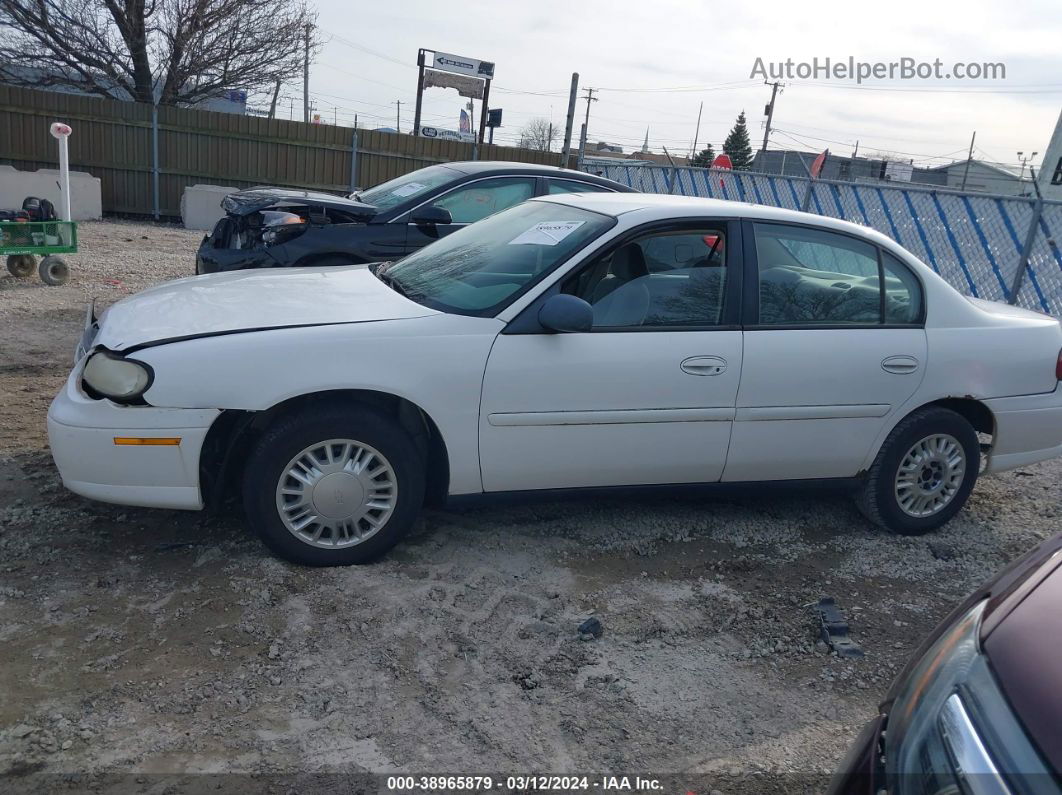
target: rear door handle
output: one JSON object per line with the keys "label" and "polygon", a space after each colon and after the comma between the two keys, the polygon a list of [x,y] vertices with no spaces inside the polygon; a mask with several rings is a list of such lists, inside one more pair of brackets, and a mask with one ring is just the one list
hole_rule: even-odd
{"label": "rear door handle", "polygon": [[888,372],[896,374],[907,374],[915,372],[919,367],[919,362],[915,357],[907,355],[897,355],[885,358],[881,363],[882,368]]}
{"label": "rear door handle", "polygon": [[719,375],[727,370],[727,363],[725,359],[715,356],[695,356],[687,358],[681,362],[680,367],[682,371],[690,375],[705,376]]}

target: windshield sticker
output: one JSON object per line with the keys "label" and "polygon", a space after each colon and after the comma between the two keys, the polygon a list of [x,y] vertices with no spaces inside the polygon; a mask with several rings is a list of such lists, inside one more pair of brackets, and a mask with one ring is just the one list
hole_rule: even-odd
{"label": "windshield sticker", "polygon": [[399,187],[392,191],[392,196],[403,197],[409,196],[422,190],[428,186],[417,182],[411,182]]}
{"label": "windshield sticker", "polygon": [[543,245],[552,246],[556,245],[578,228],[583,225],[585,221],[575,222],[541,222],[521,234],[509,242],[509,245]]}

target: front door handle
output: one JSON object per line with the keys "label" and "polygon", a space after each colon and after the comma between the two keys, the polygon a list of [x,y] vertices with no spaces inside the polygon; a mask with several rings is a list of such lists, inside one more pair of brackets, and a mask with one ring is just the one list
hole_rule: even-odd
{"label": "front door handle", "polygon": [[888,372],[896,374],[907,374],[915,372],[919,367],[919,362],[915,357],[907,355],[896,355],[885,358],[881,363],[882,368]]}
{"label": "front door handle", "polygon": [[696,356],[687,358],[681,362],[680,367],[682,371],[690,375],[705,376],[719,375],[727,370],[727,363],[725,359],[715,356]]}

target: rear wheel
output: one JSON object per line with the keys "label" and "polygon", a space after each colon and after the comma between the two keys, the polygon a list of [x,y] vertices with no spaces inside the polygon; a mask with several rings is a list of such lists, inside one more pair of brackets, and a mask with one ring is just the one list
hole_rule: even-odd
{"label": "rear wheel", "polygon": [[66,283],[69,279],[69,267],[63,258],[55,255],[50,255],[43,258],[39,267],[39,276],[44,283],[51,286],[60,286]]}
{"label": "rear wheel", "polygon": [[13,276],[21,278],[31,275],[36,266],[34,255],[24,254],[22,255],[9,255],[6,260],[6,265],[8,270]]}
{"label": "rear wheel", "polygon": [[393,547],[408,532],[424,501],[425,465],[409,435],[398,424],[382,414],[363,407],[337,407],[297,414],[280,421],[260,438],[248,462],[244,480],[244,503],[249,520],[266,544],[279,556],[296,563],[318,566],[347,565],[372,561]]}
{"label": "rear wheel", "polygon": [[901,535],[920,535],[934,530],[947,522],[963,507],[977,479],[980,461],[980,449],[975,430],[965,418],[948,409],[932,407],[914,413],[899,423],[886,440],[868,474],[857,502],[862,512],[873,522]]}

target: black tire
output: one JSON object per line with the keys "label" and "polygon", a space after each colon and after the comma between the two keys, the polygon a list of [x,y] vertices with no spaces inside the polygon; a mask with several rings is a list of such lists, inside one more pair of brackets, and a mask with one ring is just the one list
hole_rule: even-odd
{"label": "black tire", "polygon": [[24,254],[22,255],[9,255],[6,259],[6,265],[7,269],[12,276],[23,278],[31,275],[36,267],[36,262],[33,255]]}
{"label": "black tire", "polygon": [[[282,418],[266,431],[254,446],[246,466],[243,482],[243,497],[246,514],[251,525],[270,549],[279,556],[294,563],[313,566],[339,566],[371,562],[395,546],[409,530],[423,506],[425,486],[425,463],[412,439],[393,419],[371,409],[355,405],[334,405],[301,412]],[[369,446],[383,456],[393,472],[397,495],[390,515],[381,527],[363,541],[347,546],[325,548],[300,539],[285,524],[277,503],[280,480],[288,465],[300,452],[313,445],[334,439],[350,439]]]}
{"label": "black tire", "polygon": [[[888,436],[869,471],[856,501],[860,510],[870,521],[900,535],[922,535],[938,528],[955,516],[963,507],[976,482],[980,465],[980,446],[975,430],[965,418],[950,410],[938,407],[930,407],[914,412],[899,423]],[[965,467],[961,480],[950,501],[930,516],[913,516],[902,508],[896,490],[896,478],[904,457],[920,441],[937,434],[950,436],[959,443],[965,456]]]}
{"label": "black tire", "polygon": [[64,284],[69,280],[70,272],[69,267],[65,260],[61,257],[56,255],[50,255],[43,258],[39,266],[38,272],[41,279],[44,283],[50,286],[60,286]]}

